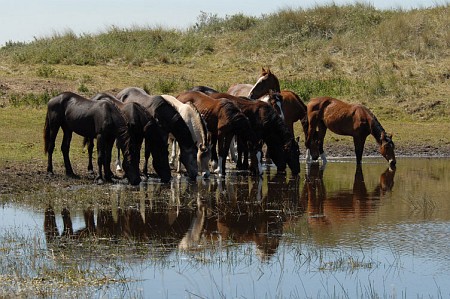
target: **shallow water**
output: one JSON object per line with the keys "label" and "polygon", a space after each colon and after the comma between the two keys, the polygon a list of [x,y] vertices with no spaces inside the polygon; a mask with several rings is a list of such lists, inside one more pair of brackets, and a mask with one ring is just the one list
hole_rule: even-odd
{"label": "shallow water", "polygon": [[[354,298],[358,297],[403,298],[450,298],[450,199],[450,159],[400,158],[395,171],[389,171],[384,160],[365,158],[361,169],[356,168],[353,160],[331,160],[323,170],[316,164],[296,178],[284,175],[276,175],[274,169],[267,169],[261,181],[232,171],[225,179],[213,178],[190,185],[182,178],[177,178],[168,186],[151,181],[136,188],[118,185],[77,187],[34,194],[39,200],[35,206],[9,197],[0,209],[0,239],[5,239],[9,233],[45,239],[43,249],[54,255],[72,258],[89,267],[115,267],[126,281],[95,288],[96,297],[241,298],[307,298]],[[54,197],[64,197],[64,204],[52,204]],[[94,250],[84,240],[96,241],[97,246]],[[72,235],[69,244],[59,235]],[[68,225],[67,219],[71,219],[72,227]],[[84,204],[78,204],[82,197]]]}

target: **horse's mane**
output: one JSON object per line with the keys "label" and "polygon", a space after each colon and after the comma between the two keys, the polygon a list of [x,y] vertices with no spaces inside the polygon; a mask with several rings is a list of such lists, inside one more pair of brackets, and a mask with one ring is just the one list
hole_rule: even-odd
{"label": "horse's mane", "polygon": [[201,137],[202,142],[205,147],[208,143],[207,132],[207,127],[206,122],[201,114],[198,110],[195,105],[190,102],[188,102],[187,105],[189,105],[197,116],[196,119],[199,121],[195,121],[193,124],[195,127],[199,125],[201,127],[194,131],[200,131]]}
{"label": "horse's mane", "polygon": [[373,113],[367,107],[361,106],[362,107],[363,107],[367,114],[371,117],[370,123],[370,132],[374,137],[376,139],[377,143],[381,144],[382,142],[381,137],[382,133],[385,133],[385,131],[381,124]]}

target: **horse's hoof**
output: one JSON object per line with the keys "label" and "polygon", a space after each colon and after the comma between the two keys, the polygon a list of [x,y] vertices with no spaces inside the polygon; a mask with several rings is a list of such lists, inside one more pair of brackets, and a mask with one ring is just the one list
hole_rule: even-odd
{"label": "horse's hoof", "polygon": [[103,185],[104,183],[104,181],[103,180],[99,178],[100,179],[96,179],[95,181],[97,184],[98,185]]}
{"label": "horse's hoof", "polygon": [[80,179],[80,176],[73,173],[67,173],[66,176],[73,179]]}

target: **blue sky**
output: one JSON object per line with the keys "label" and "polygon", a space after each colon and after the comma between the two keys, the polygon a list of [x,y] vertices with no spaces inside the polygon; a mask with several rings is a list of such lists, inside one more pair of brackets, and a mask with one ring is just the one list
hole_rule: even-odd
{"label": "blue sky", "polygon": [[[0,47],[8,41],[32,41],[35,37],[39,38],[70,30],[77,34],[88,33],[98,33],[106,30],[113,25],[120,27],[130,27],[135,26],[146,27],[162,26],[173,28],[185,28],[194,24],[201,12],[216,14],[222,17],[228,15],[239,13],[256,16],[275,12],[283,8],[308,8],[320,5],[334,3],[338,5],[356,2],[349,0],[304,0],[300,1],[286,0],[217,1],[207,0],[162,0],[155,1],[147,0],[0,0],[0,6],[2,10],[0,18]],[[401,8],[405,9],[430,7],[442,4],[449,3],[450,0],[371,0],[358,2],[369,3],[380,9]]]}

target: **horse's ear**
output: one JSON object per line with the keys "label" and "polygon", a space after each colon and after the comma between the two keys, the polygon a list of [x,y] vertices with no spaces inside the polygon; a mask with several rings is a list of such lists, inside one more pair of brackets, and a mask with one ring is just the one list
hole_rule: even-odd
{"label": "horse's ear", "polygon": [[271,71],[269,67],[267,70],[268,75],[269,74],[271,74]]}
{"label": "horse's ear", "polygon": [[266,71],[264,67],[261,68],[261,73],[266,73]]}

